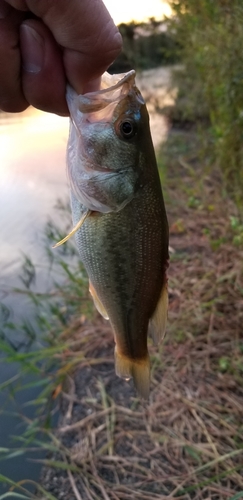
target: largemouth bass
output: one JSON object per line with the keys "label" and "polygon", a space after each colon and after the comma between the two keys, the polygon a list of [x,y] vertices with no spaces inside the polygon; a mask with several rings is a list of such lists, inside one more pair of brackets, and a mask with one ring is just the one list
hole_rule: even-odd
{"label": "largemouth bass", "polygon": [[77,246],[90,280],[90,291],[97,309],[105,318],[110,320],[115,340],[115,365],[117,375],[126,378],[132,377],[138,392],[143,398],[148,398],[150,365],[147,344],[148,329],[150,330],[154,341],[157,345],[165,331],[168,305],[166,271],[168,264],[168,228],[165,208],[150,131],[148,113],[142,96],[135,84],[135,70],[125,74],[115,75],[103,74],[100,91],[78,96],[69,86],[67,93],[67,98],[71,119],[70,134],[67,155],[68,168],[71,186],[71,202],[73,221],[75,225]]}

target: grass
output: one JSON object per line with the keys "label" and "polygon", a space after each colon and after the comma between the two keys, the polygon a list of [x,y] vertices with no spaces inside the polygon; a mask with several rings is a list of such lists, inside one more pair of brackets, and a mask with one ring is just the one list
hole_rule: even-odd
{"label": "grass", "polygon": [[[197,115],[203,119],[208,119],[211,135],[211,153],[213,162],[217,163],[222,173],[222,180],[231,196],[237,204],[242,216],[242,192],[243,180],[242,171],[243,161],[242,138],[242,106],[243,102],[242,81],[242,46],[243,32],[242,28],[243,14],[242,0],[237,0],[212,2],[211,0],[170,0],[176,16],[171,22],[171,32],[180,44],[180,56],[185,69],[183,76],[183,89],[181,96],[182,98],[184,93],[187,106],[183,106],[184,119],[189,121]],[[188,92],[192,98],[187,99]],[[182,88],[180,84],[180,93]]]}
{"label": "grass", "polygon": [[[113,339],[109,324],[90,309],[87,300],[87,283],[80,263],[77,272],[67,265],[63,254],[59,252],[61,268],[66,276],[66,284],[59,287],[43,298],[31,293],[31,264],[25,276],[31,300],[36,302],[38,324],[42,331],[35,348],[23,353],[23,342],[20,350],[3,338],[1,345],[6,354],[6,361],[17,361],[25,373],[34,373],[36,386],[43,383],[43,389],[34,403],[37,407],[36,418],[26,422],[26,429],[14,450],[2,450],[4,456],[23,451],[28,447],[34,450],[45,450],[47,456],[39,461],[43,464],[42,477],[34,493],[29,491],[30,481],[26,479],[17,484],[0,476],[0,480],[9,482],[9,492],[0,498],[11,498],[87,500],[130,500],[194,499],[237,500],[243,497],[243,344],[242,331],[243,309],[243,267],[242,224],[236,207],[225,192],[220,171],[216,166],[212,168],[207,156],[207,150],[195,128],[172,129],[166,144],[159,151],[159,165],[163,171],[164,191],[170,227],[169,316],[167,336],[160,349],[150,346],[151,363],[151,393],[149,403],[140,402],[131,384],[114,375]],[[50,415],[53,410],[53,403],[59,407],[60,417],[57,429],[52,429]],[[62,233],[50,225],[47,233],[53,240],[60,239]],[[23,331],[23,336],[36,340],[30,326]],[[69,254],[68,245],[59,251]],[[17,381],[8,381],[11,387]],[[71,243],[70,252],[74,251]]]}
{"label": "grass", "polygon": [[[69,339],[69,335],[82,324],[86,317],[90,317],[93,311],[93,307],[88,297],[87,280],[83,267],[77,256],[77,252],[73,242],[55,251],[55,258],[50,246],[62,238],[71,225],[70,211],[59,202],[57,209],[63,213],[63,226],[62,231],[51,222],[47,223],[44,245],[49,258],[48,270],[50,274],[54,270],[55,281],[48,293],[36,293],[35,282],[38,275],[38,270],[27,256],[23,256],[23,263],[22,272],[20,277],[23,287],[12,292],[23,297],[29,302],[28,312],[32,310],[31,304],[35,312],[32,319],[27,318],[18,323],[13,322],[11,311],[4,304],[0,304],[0,350],[2,354],[1,360],[2,364],[16,366],[16,373],[0,385],[0,391],[9,396],[0,412],[5,412],[9,401],[11,409],[10,415],[18,418],[21,436],[13,436],[12,446],[7,448],[0,448],[0,460],[10,460],[19,455],[23,455],[23,461],[26,454],[50,451],[52,421],[58,409],[58,395],[68,374],[83,357],[83,352],[74,357],[72,353],[73,346]],[[35,399],[24,404],[20,411],[18,401],[26,391],[31,389],[36,395]],[[0,482],[14,486],[14,481],[0,474]],[[34,415],[31,419],[26,416],[26,409],[31,408]],[[29,490],[27,498],[32,498],[32,494]],[[29,486],[34,482],[27,480]]]}

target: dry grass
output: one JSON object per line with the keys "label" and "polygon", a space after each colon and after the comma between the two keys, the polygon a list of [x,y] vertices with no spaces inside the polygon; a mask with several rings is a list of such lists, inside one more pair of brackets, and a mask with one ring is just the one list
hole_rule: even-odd
{"label": "dry grass", "polygon": [[[170,311],[166,341],[160,349],[150,348],[152,364],[150,400],[148,404],[138,400],[131,384],[117,378],[114,373],[113,358],[113,339],[108,323],[98,318],[94,326],[85,321],[80,327],[80,321],[73,325],[71,349],[75,356],[84,356],[79,369],[69,381],[69,386],[63,389],[61,421],[56,435],[60,442],[60,453],[47,459],[43,477],[43,486],[58,499],[79,500],[147,500],[172,498],[221,500],[243,497],[243,299],[243,253],[241,241],[241,226],[233,205],[222,193],[221,180],[217,172],[208,176],[198,159],[197,148],[192,134],[176,135],[169,144],[170,155],[163,151],[163,158],[169,170],[165,193],[171,231],[171,263],[169,273]],[[67,470],[58,469],[56,460],[61,460]]]}

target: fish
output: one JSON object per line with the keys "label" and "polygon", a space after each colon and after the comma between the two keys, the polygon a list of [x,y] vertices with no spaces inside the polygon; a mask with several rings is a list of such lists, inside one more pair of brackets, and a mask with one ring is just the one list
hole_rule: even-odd
{"label": "fish", "polygon": [[167,270],[169,259],[168,246],[169,238],[167,217],[149,124],[149,117],[145,102],[135,82],[136,71],[132,70],[127,73],[111,75],[106,71],[102,77],[100,90],[79,96],[69,85],[67,89],[67,99],[70,115],[70,131],[67,150],[68,175],[70,180],[71,206],[74,228],[70,234],[75,234],[77,248],[89,278],[89,289],[95,305],[100,314],[110,322],[114,334],[115,346],[115,369],[118,376],[127,379],[133,378],[134,384],[140,397],[148,400],[150,385],[150,363],[147,342],[149,332],[156,346],[165,334],[168,304],[167,281]]}

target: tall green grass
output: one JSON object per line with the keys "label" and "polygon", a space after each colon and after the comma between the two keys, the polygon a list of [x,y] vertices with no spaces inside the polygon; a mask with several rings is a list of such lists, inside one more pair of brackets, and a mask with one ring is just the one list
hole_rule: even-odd
{"label": "tall green grass", "polygon": [[[58,409],[58,395],[69,374],[80,361],[80,353],[74,356],[72,350],[72,335],[77,329],[81,323],[77,324],[77,318],[89,317],[92,313],[93,307],[88,297],[88,281],[82,264],[78,257],[73,239],[55,251],[51,247],[68,233],[72,224],[70,215],[65,206],[59,206],[65,226],[60,228],[50,220],[46,227],[43,245],[43,250],[47,255],[45,273],[53,273],[53,283],[51,289],[43,294],[36,291],[39,270],[28,256],[24,256],[20,279],[22,283],[21,289],[14,289],[14,293],[25,299],[24,303],[26,308],[22,320],[16,321],[11,311],[4,303],[0,303],[0,344],[1,362],[3,366],[10,364],[15,374],[0,384],[0,392],[4,392],[9,399],[1,412],[8,411],[18,419],[21,431],[19,435],[13,435],[8,447],[0,447],[0,471],[2,460],[11,460],[17,456],[32,452],[37,455],[57,450],[60,446],[52,432],[53,417]],[[33,488],[33,482],[27,476],[19,483],[15,483],[12,478],[8,478],[0,473],[0,482],[9,486],[9,491],[0,496],[0,499],[9,498],[40,498],[28,490]],[[35,393],[34,400],[25,402],[21,407],[19,401],[27,389]],[[39,484],[34,485],[43,498],[54,499],[52,495],[46,494]],[[33,417],[29,418],[24,411],[26,407],[31,407]]]}
{"label": "tall green grass", "polygon": [[195,88],[197,93],[197,100],[194,110],[207,107],[211,125],[210,129],[212,148],[212,160],[218,164],[222,170],[227,190],[242,209],[243,205],[243,72],[243,5],[242,0],[179,0],[171,2],[176,16],[171,28],[180,44],[182,61],[185,65],[184,78],[187,84],[189,97],[193,94]]}

